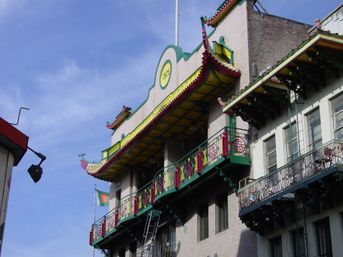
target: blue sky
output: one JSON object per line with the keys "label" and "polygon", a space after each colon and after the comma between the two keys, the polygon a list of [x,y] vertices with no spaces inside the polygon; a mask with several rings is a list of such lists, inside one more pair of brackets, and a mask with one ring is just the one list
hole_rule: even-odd
{"label": "blue sky", "polygon": [[[15,122],[19,106],[29,107],[30,111],[23,112],[18,128],[30,136],[29,146],[45,154],[48,158],[44,164],[44,173],[40,183],[34,184],[25,170],[33,163],[37,163],[38,159],[28,151],[20,164],[14,169],[7,218],[2,256],[11,257],[58,257],[62,256],[71,257],[92,256],[92,250],[88,245],[88,234],[93,218],[93,191],[95,182],[98,188],[108,190],[107,184],[86,175],[79,165],[79,153],[86,153],[86,159],[98,161],[102,150],[109,146],[111,131],[106,128],[106,122],[113,120],[124,104],[135,108],[146,98],[148,90],[152,84],[156,66],[160,56],[165,47],[174,42],[174,1],[156,0],[0,0],[0,115],[10,122]],[[180,45],[186,51],[191,51],[201,42],[200,17],[204,15],[211,16],[223,0],[180,0]],[[270,13],[312,24],[317,17],[322,18],[340,4],[341,0],[260,0]],[[98,213],[106,213],[106,208],[99,206]]]}

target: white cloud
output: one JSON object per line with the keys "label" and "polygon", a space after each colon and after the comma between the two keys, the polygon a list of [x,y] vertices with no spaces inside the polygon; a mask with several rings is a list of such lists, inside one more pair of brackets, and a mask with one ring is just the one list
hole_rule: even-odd
{"label": "white cloud", "polygon": [[5,16],[9,14],[16,9],[21,7],[28,1],[26,0],[0,0],[0,18]]}
{"label": "white cloud", "polygon": [[[125,65],[120,65],[106,71],[82,67],[72,60],[66,60],[61,68],[53,72],[43,74],[39,74],[34,78],[31,96],[28,100],[28,104],[31,109],[29,116],[29,123],[25,127],[29,128],[29,133],[31,137],[36,142],[43,145],[59,143],[61,137],[80,137],[85,136],[79,134],[84,126],[95,125],[101,124],[105,129],[105,121],[111,121],[120,110],[122,105],[132,106],[136,106],[141,102],[145,100],[147,89],[152,85],[155,67],[155,60],[146,63],[146,65],[137,65],[137,60],[148,60],[152,54],[151,52],[145,52],[140,55],[128,60]],[[142,80],[149,84],[141,84]]]}
{"label": "white cloud", "polygon": [[0,96],[0,104],[1,116],[9,122],[14,123],[16,122],[18,112],[20,107],[25,107],[25,101],[20,90],[20,88],[18,85],[14,85],[10,84],[12,85],[3,85],[2,88]]}
{"label": "white cloud", "polygon": [[9,7],[10,9],[11,4],[15,3],[14,1],[8,0],[0,0],[0,10],[1,12],[6,11]]}

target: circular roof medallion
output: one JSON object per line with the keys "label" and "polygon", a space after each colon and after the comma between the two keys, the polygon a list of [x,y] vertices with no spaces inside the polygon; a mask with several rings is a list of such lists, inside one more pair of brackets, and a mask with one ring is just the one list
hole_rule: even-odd
{"label": "circular roof medallion", "polygon": [[170,60],[167,60],[163,65],[161,70],[159,79],[160,85],[160,86],[162,89],[166,88],[169,82],[171,75],[172,69],[172,65]]}

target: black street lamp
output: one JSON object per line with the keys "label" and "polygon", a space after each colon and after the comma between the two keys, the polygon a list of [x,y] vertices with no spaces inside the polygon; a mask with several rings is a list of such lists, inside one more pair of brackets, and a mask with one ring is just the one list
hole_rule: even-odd
{"label": "black street lamp", "polygon": [[40,165],[44,162],[42,161],[46,160],[46,156],[41,153],[37,152],[31,148],[29,146],[28,149],[33,152],[36,156],[38,156],[41,160],[38,165],[32,164],[28,170],[28,172],[34,182],[37,183],[40,179],[42,175],[43,171],[41,166]]}

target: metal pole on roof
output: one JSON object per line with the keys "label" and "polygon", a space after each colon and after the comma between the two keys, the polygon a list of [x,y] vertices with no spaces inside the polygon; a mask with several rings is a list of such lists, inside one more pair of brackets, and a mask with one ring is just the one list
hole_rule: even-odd
{"label": "metal pole on roof", "polygon": [[[97,198],[96,193],[96,183],[94,186],[94,196],[93,198],[94,202],[93,200],[94,206],[94,211],[93,224],[92,229],[94,234],[94,225],[96,221],[96,207],[97,203],[96,196]],[[95,247],[93,244],[93,257],[95,257]]]}
{"label": "metal pole on roof", "polygon": [[179,46],[179,0],[175,0],[175,45],[178,46]]}

